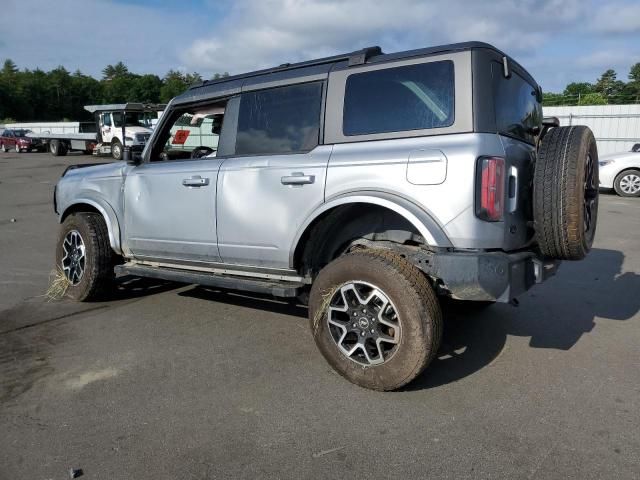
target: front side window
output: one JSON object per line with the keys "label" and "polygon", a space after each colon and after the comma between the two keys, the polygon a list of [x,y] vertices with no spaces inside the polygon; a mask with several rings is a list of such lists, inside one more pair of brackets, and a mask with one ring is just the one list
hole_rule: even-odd
{"label": "front side window", "polygon": [[106,113],[104,114],[103,115],[103,125],[106,126],[111,126],[111,114],[107,113]]}
{"label": "front side window", "polygon": [[227,100],[191,108],[173,113],[171,122],[163,127],[163,132],[152,153],[151,161],[160,161],[205,158],[211,158],[216,157]]}
{"label": "front side window", "polygon": [[319,139],[322,83],[312,83],[273,88],[268,90],[243,93],[241,97],[236,144],[236,155],[284,154],[295,152],[309,151],[318,145]]}
{"label": "front side window", "polygon": [[376,70],[349,75],[346,83],[343,118],[343,134],[347,136],[373,134],[448,127],[454,123],[454,63],[448,60]]}
{"label": "front side window", "polygon": [[535,143],[536,127],[540,130],[542,119],[542,107],[537,98],[537,89],[514,71],[509,78],[505,78],[502,72],[503,66],[495,61],[492,66],[494,82],[494,95],[497,130],[500,133],[523,140],[531,144]]}

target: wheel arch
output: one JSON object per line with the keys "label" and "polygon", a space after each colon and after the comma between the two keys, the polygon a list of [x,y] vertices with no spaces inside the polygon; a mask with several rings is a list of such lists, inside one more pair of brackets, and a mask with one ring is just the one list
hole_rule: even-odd
{"label": "wheel arch", "polygon": [[302,265],[302,259],[312,231],[333,213],[345,208],[358,206],[369,207],[373,209],[381,209],[402,219],[409,225],[424,239],[424,243],[433,247],[449,247],[453,246],[443,229],[424,209],[402,197],[382,192],[359,192],[355,194],[342,195],[334,197],[319,207],[309,216],[298,230],[290,252],[289,263],[293,268],[299,269]]}
{"label": "wheel arch", "polygon": [[72,204],[66,207],[60,216],[59,221],[61,224],[71,213],[86,212],[92,212],[100,214],[103,218],[106,224],[108,232],[110,246],[118,255],[122,255],[120,239],[120,229],[116,214],[112,207],[107,204],[102,204],[94,199],[84,198],[79,198]]}

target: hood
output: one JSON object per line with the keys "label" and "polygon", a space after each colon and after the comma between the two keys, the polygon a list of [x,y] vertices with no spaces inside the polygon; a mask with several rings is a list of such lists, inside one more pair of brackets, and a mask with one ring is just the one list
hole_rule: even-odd
{"label": "hood", "polygon": [[77,177],[88,178],[95,178],[116,177],[122,175],[122,171],[127,163],[122,161],[120,162],[71,165],[63,172],[62,177],[67,178]]}
{"label": "hood", "polygon": [[640,152],[630,152],[621,152],[604,155],[599,157],[599,161],[608,160],[630,160],[635,159],[640,163]]}
{"label": "hood", "polygon": [[136,134],[141,133],[151,134],[152,130],[148,128],[135,126],[127,126],[125,130],[127,136],[132,136]]}

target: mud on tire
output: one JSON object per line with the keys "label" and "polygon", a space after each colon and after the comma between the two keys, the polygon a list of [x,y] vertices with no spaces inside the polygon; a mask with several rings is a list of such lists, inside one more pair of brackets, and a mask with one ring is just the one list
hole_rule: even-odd
{"label": "mud on tire", "polygon": [[586,126],[554,127],[544,137],[538,153],[535,169],[533,190],[534,208],[534,222],[538,244],[542,254],[547,257],[564,260],[579,260],[585,257],[591,248],[596,230],[598,203],[598,154],[595,139],[590,129]]}
{"label": "mud on tire", "polygon": [[[70,281],[66,296],[78,301],[88,301],[101,299],[108,294],[112,287],[115,278],[114,267],[117,257],[110,246],[107,227],[102,216],[96,213],[81,212],[69,215],[64,221],[61,227],[56,249],[56,266],[62,270]],[[76,274],[69,278],[70,269],[79,265],[82,271],[81,275]],[[82,251],[85,259],[80,260],[81,254],[77,253],[75,257],[79,261],[72,265],[72,252]],[[82,248],[77,247],[81,244]]]}
{"label": "mud on tire", "polygon": [[[341,375],[357,385],[374,390],[392,390],[400,388],[415,379],[427,366],[435,356],[440,344],[442,332],[442,315],[436,296],[426,277],[416,268],[400,256],[385,250],[362,249],[342,256],[327,265],[319,274],[313,284],[309,300],[309,316],[312,333],[319,350],[331,366]],[[368,338],[370,328],[379,330],[386,338],[393,337],[396,343],[385,344],[386,354],[377,356],[378,364],[372,364],[364,356],[364,350],[358,350],[350,357],[345,353],[348,335],[364,339]],[[367,304],[358,304],[357,297],[353,293],[341,293],[343,288],[348,292],[351,284],[366,285],[360,299],[371,298]],[[388,328],[389,323],[378,316],[392,315],[394,311],[397,328]],[[346,318],[348,323],[347,327],[335,327]],[[388,310],[381,298],[386,298],[392,309]],[[373,287],[379,294],[376,298],[369,287]],[[344,343],[339,346],[338,337],[344,338]],[[338,311],[350,303],[346,312]],[[358,321],[367,325],[360,331],[361,326]],[[354,343],[347,345],[350,350]]]}

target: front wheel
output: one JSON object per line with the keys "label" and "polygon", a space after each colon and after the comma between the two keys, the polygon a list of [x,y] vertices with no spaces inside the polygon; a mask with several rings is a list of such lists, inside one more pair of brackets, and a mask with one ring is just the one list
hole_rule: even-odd
{"label": "front wheel", "polygon": [[442,328],[441,310],[434,292],[426,277],[407,261],[391,252],[382,250],[359,250],[345,255],[333,261],[321,271],[312,286],[309,304],[309,315],[313,337],[323,356],[336,371],[353,383],[366,388],[385,391],[398,389],[415,379],[433,359],[440,345]]}
{"label": "front wheel", "polygon": [[617,194],[623,197],[640,197],[640,170],[634,170],[628,170],[621,173],[616,177],[614,184],[614,188]]}
{"label": "front wheel", "polygon": [[102,216],[96,213],[81,212],[73,214],[66,218],[62,225],[58,239],[56,254],[56,265],[68,281],[67,296],[78,301],[88,301],[98,299],[109,291],[115,277],[114,268],[116,256],[110,246],[107,227]]}
{"label": "front wheel", "polygon": [[114,140],[111,147],[112,155],[113,158],[118,161],[122,159],[123,153],[122,145],[118,140]]}

